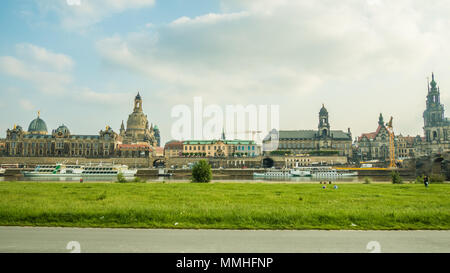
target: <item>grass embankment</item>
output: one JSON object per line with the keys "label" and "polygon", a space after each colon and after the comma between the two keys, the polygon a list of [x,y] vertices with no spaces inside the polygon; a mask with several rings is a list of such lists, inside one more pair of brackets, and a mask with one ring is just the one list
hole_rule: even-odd
{"label": "grass embankment", "polygon": [[340,184],[336,191],[329,186],[324,191],[319,184],[293,184],[233,183],[196,184],[188,183],[75,183],[43,183],[1,182],[0,187],[0,225],[108,227],[165,228],[209,228],[232,229],[450,229],[450,184],[432,184],[428,189],[419,184],[400,185],[384,184]]}

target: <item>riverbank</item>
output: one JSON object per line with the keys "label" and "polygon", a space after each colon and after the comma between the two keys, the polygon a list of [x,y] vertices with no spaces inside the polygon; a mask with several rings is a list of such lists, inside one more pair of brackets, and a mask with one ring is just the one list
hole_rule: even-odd
{"label": "riverbank", "polygon": [[74,183],[42,182],[1,182],[0,187],[0,225],[31,226],[102,227],[216,229],[347,229],[370,230],[395,230],[450,229],[450,184],[432,184],[427,189],[421,184],[405,184],[397,185],[380,183],[374,184],[353,184],[341,183],[336,190],[329,184],[325,190],[320,184],[288,183],[213,183],[207,184],[185,183]]}

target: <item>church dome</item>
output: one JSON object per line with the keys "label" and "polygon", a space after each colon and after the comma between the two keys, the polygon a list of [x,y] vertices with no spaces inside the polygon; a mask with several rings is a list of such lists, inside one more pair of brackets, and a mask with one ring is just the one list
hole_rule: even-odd
{"label": "church dome", "polygon": [[326,108],[325,109],[324,105],[322,105],[322,109],[321,107],[319,114],[321,115],[325,115],[329,113],[328,112]]}
{"label": "church dome", "polygon": [[32,134],[46,134],[48,133],[46,124],[44,120],[39,117],[39,114],[38,117],[32,121],[31,122],[28,128],[28,132]]}
{"label": "church dome", "polygon": [[64,124],[60,126],[56,129],[56,133],[58,134],[61,133],[63,135],[70,135],[70,131],[67,126],[65,126]]}

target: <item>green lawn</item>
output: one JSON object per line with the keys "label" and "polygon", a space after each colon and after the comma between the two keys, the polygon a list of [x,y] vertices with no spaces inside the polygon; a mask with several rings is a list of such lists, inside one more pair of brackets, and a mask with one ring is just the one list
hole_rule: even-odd
{"label": "green lawn", "polygon": [[450,229],[450,184],[432,184],[427,189],[421,184],[339,184],[339,189],[335,190],[330,187],[324,190],[319,184],[302,184],[228,183],[196,184],[192,183],[92,183],[0,182],[0,225],[101,227],[172,228],[264,229]]}

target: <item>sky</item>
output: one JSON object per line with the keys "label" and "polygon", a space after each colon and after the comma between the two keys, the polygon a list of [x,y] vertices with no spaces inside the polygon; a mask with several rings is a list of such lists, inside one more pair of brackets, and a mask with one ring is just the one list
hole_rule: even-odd
{"label": "sky", "polygon": [[143,108],[150,121],[160,128],[163,143],[172,139],[171,129],[176,120],[170,110],[181,103],[193,107],[194,97],[201,97],[204,105],[259,105],[279,105],[279,128],[286,130],[317,129],[318,113],[323,103],[328,110],[332,130],[351,130],[354,137],[376,130],[379,114],[383,113],[386,122],[392,115],[395,133],[405,135],[423,135],[423,115],[428,79],[433,71],[441,92],[441,101],[445,106],[450,105],[450,16],[450,0],[424,0],[291,0],[34,0],[3,0],[0,10],[0,137],[6,137],[6,130],[17,124],[26,129],[39,110],[50,131],[65,123],[73,134],[96,134],[108,124],[118,133],[122,120],[126,121],[133,108],[133,99],[139,90],[143,100]]}

